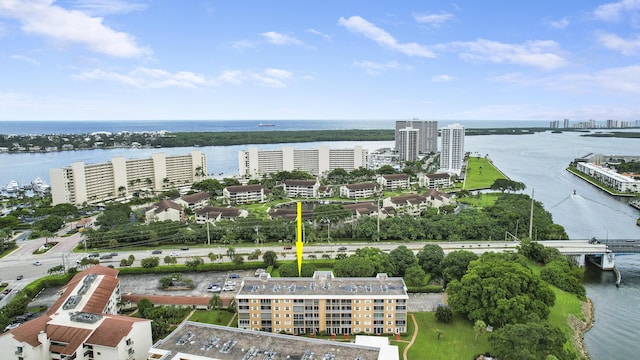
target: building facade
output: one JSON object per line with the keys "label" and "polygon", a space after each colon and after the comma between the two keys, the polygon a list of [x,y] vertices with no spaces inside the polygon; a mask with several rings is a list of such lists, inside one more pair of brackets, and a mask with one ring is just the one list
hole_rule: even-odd
{"label": "building facade", "polygon": [[399,152],[400,138],[400,129],[410,128],[417,129],[419,133],[419,142],[418,151],[421,153],[433,153],[437,152],[438,130],[438,121],[425,121],[417,119],[410,120],[400,120],[396,121],[395,136],[395,150]]}
{"label": "building facade", "polygon": [[223,189],[223,197],[225,202],[229,204],[263,203],[266,200],[264,188],[258,184],[252,185],[246,185],[228,186]]}
{"label": "building facade", "polygon": [[320,187],[319,181],[315,180],[285,180],[283,184],[283,188],[286,196],[293,198],[315,198],[319,197],[318,191]]}
{"label": "building facade", "polygon": [[368,151],[360,146],[356,146],[352,149],[331,149],[327,146],[322,146],[317,149],[295,149],[291,147],[285,147],[281,149],[269,150],[260,150],[253,148],[239,152],[239,175],[243,177],[258,179],[270,174],[282,171],[292,171],[297,170],[307,172],[315,176],[323,176],[337,168],[341,168],[347,171],[352,171],[361,167],[367,167],[368,161]]}
{"label": "building facade", "polygon": [[199,151],[193,151],[189,154],[168,156],[163,153],[152,154],[151,158],[127,160],[123,157],[112,158],[109,162],[92,164],[86,164],[82,162],[74,162],[68,167],[50,169],[52,205],[67,203],[78,205],[85,203],[93,204],[115,199],[128,197],[137,192],[161,192],[173,187],[189,185],[204,178],[207,171],[205,154]]}
{"label": "building facade", "polygon": [[409,175],[405,174],[385,174],[381,175],[377,178],[377,182],[381,185],[383,189],[389,191],[393,191],[399,189],[408,189],[410,186],[410,179]]}
{"label": "building facade", "polygon": [[358,183],[354,184],[348,184],[340,186],[340,197],[352,199],[369,198],[379,195],[382,191],[381,186],[377,183]]}
{"label": "building facade", "polygon": [[464,126],[457,124],[453,124],[441,129],[442,147],[440,161],[440,171],[460,175],[463,166],[464,158],[464,147],[465,131]]}
{"label": "building facade", "polygon": [[407,323],[407,303],[408,297],[403,278],[392,278],[380,273],[374,278],[335,278],[331,272],[317,271],[312,278],[245,278],[236,297],[236,304],[239,328],[278,333],[283,332],[291,334],[315,334],[323,332],[329,334],[385,334],[406,332]]}
{"label": "building facade", "polygon": [[411,127],[398,130],[400,134],[399,139],[400,143],[398,147],[399,159],[402,161],[408,161],[413,162],[417,160],[419,151],[420,139],[420,135],[419,130]]}
{"label": "building facade", "polygon": [[576,165],[576,169],[581,172],[594,178],[604,184],[620,192],[639,193],[640,191],[640,182],[632,177],[623,175],[618,173],[614,170],[587,162],[578,162]]}
{"label": "building facade", "polygon": [[151,320],[117,315],[120,298],[120,291],[117,270],[98,265],[77,274],[73,278],[62,290],[62,295],[46,313],[0,335],[0,349],[4,350],[3,359],[88,359],[146,360],[148,351],[152,344]]}

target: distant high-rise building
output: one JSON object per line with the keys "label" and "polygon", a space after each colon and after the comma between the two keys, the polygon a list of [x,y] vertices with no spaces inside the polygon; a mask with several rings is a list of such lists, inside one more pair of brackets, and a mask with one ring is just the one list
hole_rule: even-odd
{"label": "distant high-rise building", "polygon": [[207,175],[206,156],[199,151],[192,151],[188,154],[167,156],[163,153],[155,153],[149,158],[128,160],[123,157],[115,157],[105,163],[86,164],[82,161],[73,163],[68,167],[50,169],[52,205],[67,203],[78,205],[85,203],[93,204],[126,197],[138,192],[149,191],[153,193],[165,191],[172,187],[189,186],[195,182],[203,179]]}
{"label": "distant high-rise building", "polygon": [[563,122],[563,128],[569,128],[569,119],[565,118]]}
{"label": "distant high-rise building", "polygon": [[554,121],[550,121],[550,128],[555,129],[559,128],[559,120],[552,120]]}
{"label": "distant high-rise building", "polygon": [[454,173],[459,175],[462,168],[464,156],[464,135],[465,130],[463,125],[459,124],[453,124],[441,129],[442,147],[440,159],[440,171],[443,172]]}
{"label": "distant high-rise building", "polygon": [[418,151],[421,153],[433,153],[437,152],[438,134],[437,121],[424,121],[417,119],[410,120],[400,120],[396,121],[395,136],[395,150],[400,152],[400,129],[413,128],[419,131],[419,141]]}
{"label": "distant high-rise building", "polygon": [[323,176],[332,171],[339,168],[349,171],[368,166],[368,150],[358,145],[351,149],[332,149],[327,146],[321,146],[316,149],[295,149],[291,147],[285,147],[280,149],[264,150],[253,148],[243,151],[239,151],[239,175],[244,177],[261,178],[266,175],[282,171],[291,171],[298,170],[307,172],[315,176]]}
{"label": "distant high-rise building", "polygon": [[400,135],[399,142],[400,144],[398,152],[399,152],[399,157],[401,161],[416,161],[418,157],[420,135],[419,130],[411,127],[407,127],[409,128],[400,129]]}

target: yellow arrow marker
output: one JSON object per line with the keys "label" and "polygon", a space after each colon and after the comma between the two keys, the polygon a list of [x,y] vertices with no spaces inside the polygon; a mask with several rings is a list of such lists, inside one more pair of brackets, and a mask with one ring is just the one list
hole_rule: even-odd
{"label": "yellow arrow marker", "polygon": [[302,230],[302,209],[301,202],[298,202],[297,205],[297,240],[296,245],[297,261],[299,276],[301,276],[301,271],[303,251]]}

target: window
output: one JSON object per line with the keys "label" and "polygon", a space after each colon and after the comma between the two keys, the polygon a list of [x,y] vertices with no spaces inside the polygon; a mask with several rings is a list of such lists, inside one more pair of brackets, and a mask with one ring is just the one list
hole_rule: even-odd
{"label": "window", "polygon": [[360,307],[355,307],[355,311],[360,311]]}
{"label": "window", "polygon": [[280,309],[281,308],[277,306],[273,309],[276,311],[279,311]]}
{"label": "window", "polygon": [[259,314],[256,313],[252,314],[253,319],[254,318],[257,318],[259,316],[257,315]]}
{"label": "window", "polygon": [[274,314],[275,319],[276,318],[279,318],[280,316],[280,314],[276,314],[278,313]]}

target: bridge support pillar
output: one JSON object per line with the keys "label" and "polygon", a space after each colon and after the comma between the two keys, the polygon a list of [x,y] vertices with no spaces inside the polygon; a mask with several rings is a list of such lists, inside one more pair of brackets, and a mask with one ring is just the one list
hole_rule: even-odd
{"label": "bridge support pillar", "polygon": [[596,255],[590,255],[589,257],[590,261],[603,270],[613,270],[615,266],[615,254],[610,252],[608,253]]}

